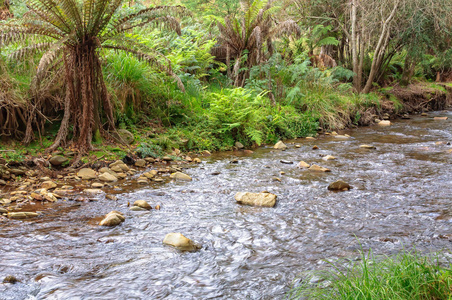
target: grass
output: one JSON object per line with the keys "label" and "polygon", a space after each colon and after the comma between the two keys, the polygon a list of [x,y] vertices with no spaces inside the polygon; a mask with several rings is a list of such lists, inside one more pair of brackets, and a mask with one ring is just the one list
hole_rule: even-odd
{"label": "grass", "polygon": [[292,289],[288,295],[287,299],[335,299],[342,300],[354,299],[383,300],[387,299],[402,300],[445,300],[452,299],[452,274],[451,265],[447,266],[440,265],[438,257],[424,256],[415,251],[410,252],[404,251],[393,257],[375,257],[370,250],[367,256],[361,251],[361,260],[349,266],[343,266],[346,264],[333,264],[333,270],[315,273],[315,277],[322,279],[315,284],[308,283],[312,277],[305,281],[302,286]]}

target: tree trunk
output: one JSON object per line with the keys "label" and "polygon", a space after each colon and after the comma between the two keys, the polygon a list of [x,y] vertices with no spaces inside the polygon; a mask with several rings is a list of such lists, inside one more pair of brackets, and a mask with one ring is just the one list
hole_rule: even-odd
{"label": "tree trunk", "polygon": [[406,57],[402,76],[401,83],[402,86],[406,86],[410,83],[411,79],[414,74],[415,69],[417,62],[416,64],[416,59],[415,59],[410,55],[408,54]]}
{"label": "tree trunk", "polygon": [[357,8],[358,0],[352,0],[351,3],[351,13],[350,17],[351,21],[351,41],[352,59],[353,71],[355,74],[353,78],[353,85],[356,91],[359,92],[361,88],[360,78],[359,73],[359,65],[357,37]]}

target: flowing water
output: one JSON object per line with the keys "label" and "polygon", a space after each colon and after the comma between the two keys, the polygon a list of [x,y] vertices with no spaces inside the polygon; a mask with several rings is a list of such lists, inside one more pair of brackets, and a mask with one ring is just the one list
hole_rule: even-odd
{"label": "flowing water", "polygon": [[[93,202],[61,201],[45,211],[40,218],[28,221],[11,221],[0,225],[0,280],[7,275],[15,275],[21,282],[14,284],[0,284],[0,299],[283,299],[299,272],[325,268],[328,260],[357,257],[361,242],[363,249],[371,248],[377,254],[392,254],[415,245],[419,251],[452,250],[452,154],[450,145],[436,143],[452,141],[452,112],[440,112],[435,115],[449,116],[449,120],[441,121],[421,117],[397,121],[390,127],[369,127],[346,131],[352,138],[346,140],[325,136],[315,141],[299,140],[300,149],[289,143],[288,151],[276,151],[268,147],[259,148],[252,154],[232,152],[218,154],[204,160],[203,165],[184,170],[195,179],[191,182],[172,182],[148,187],[127,185],[116,191],[119,200],[113,201],[102,197]],[[237,205],[234,199],[236,191],[260,192],[266,190],[278,196],[277,207],[261,208]],[[198,252],[180,252],[161,243],[168,232],[180,232],[203,245]],[[97,227],[99,217],[114,209],[125,212],[127,219],[122,225],[112,228]],[[152,205],[161,204],[161,209],[148,212],[129,212],[126,203],[145,198]],[[296,168],[296,163],[302,160],[330,168],[332,173],[314,173]],[[338,178],[348,182],[355,188],[347,192],[329,192],[326,186]],[[323,161],[321,156],[330,154],[338,158],[333,161]],[[377,150],[360,149],[361,144],[372,144]],[[282,164],[280,160],[295,161],[292,165]],[[314,143],[321,149],[311,150]],[[238,164],[229,163],[237,158]],[[272,180],[278,176],[282,182]]]}

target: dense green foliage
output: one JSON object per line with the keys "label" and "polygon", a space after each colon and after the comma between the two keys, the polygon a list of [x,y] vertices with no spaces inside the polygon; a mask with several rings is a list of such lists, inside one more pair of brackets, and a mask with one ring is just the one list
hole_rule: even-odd
{"label": "dense green foliage", "polygon": [[367,257],[363,252],[360,261],[348,267],[341,265],[334,265],[334,270],[315,273],[318,277],[317,284],[309,284],[309,277],[304,284],[290,292],[288,296],[289,299],[336,299],[340,300],[353,299],[382,299],[421,300],[452,299],[452,271],[451,266],[443,266],[438,262],[438,258],[425,257],[416,252],[404,252],[394,257],[374,257],[370,251]]}

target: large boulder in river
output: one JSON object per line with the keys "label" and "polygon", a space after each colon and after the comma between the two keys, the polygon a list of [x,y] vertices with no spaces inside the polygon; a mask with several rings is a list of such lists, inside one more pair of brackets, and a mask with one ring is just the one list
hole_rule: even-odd
{"label": "large boulder in river", "polygon": [[287,148],[287,147],[282,141],[278,141],[274,146],[273,148],[275,149],[282,150],[286,150]]}
{"label": "large boulder in river", "polygon": [[337,191],[347,191],[351,189],[351,186],[347,183],[341,180],[339,180],[337,181],[332,183],[328,186],[328,190]]}
{"label": "large boulder in river", "polygon": [[168,233],[165,237],[163,241],[163,244],[169,245],[183,251],[192,251],[202,248],[197,244],[180,233]]}
{"label": "large boulder in river", "polygon": [[105,216],[105,218],[98,224],[101,226],[115,226],[125,221],[125,217],[124,216],[121,212],[117,211],[113,211],[109,213]]}
{"label": "large boulder in river", "polygon": [[254,206],[273,207],[275,206],[277,196],[273,194],[266,192],[261,193],[239,192],[235,195],[235,200],[239,203],[241,204]]}

